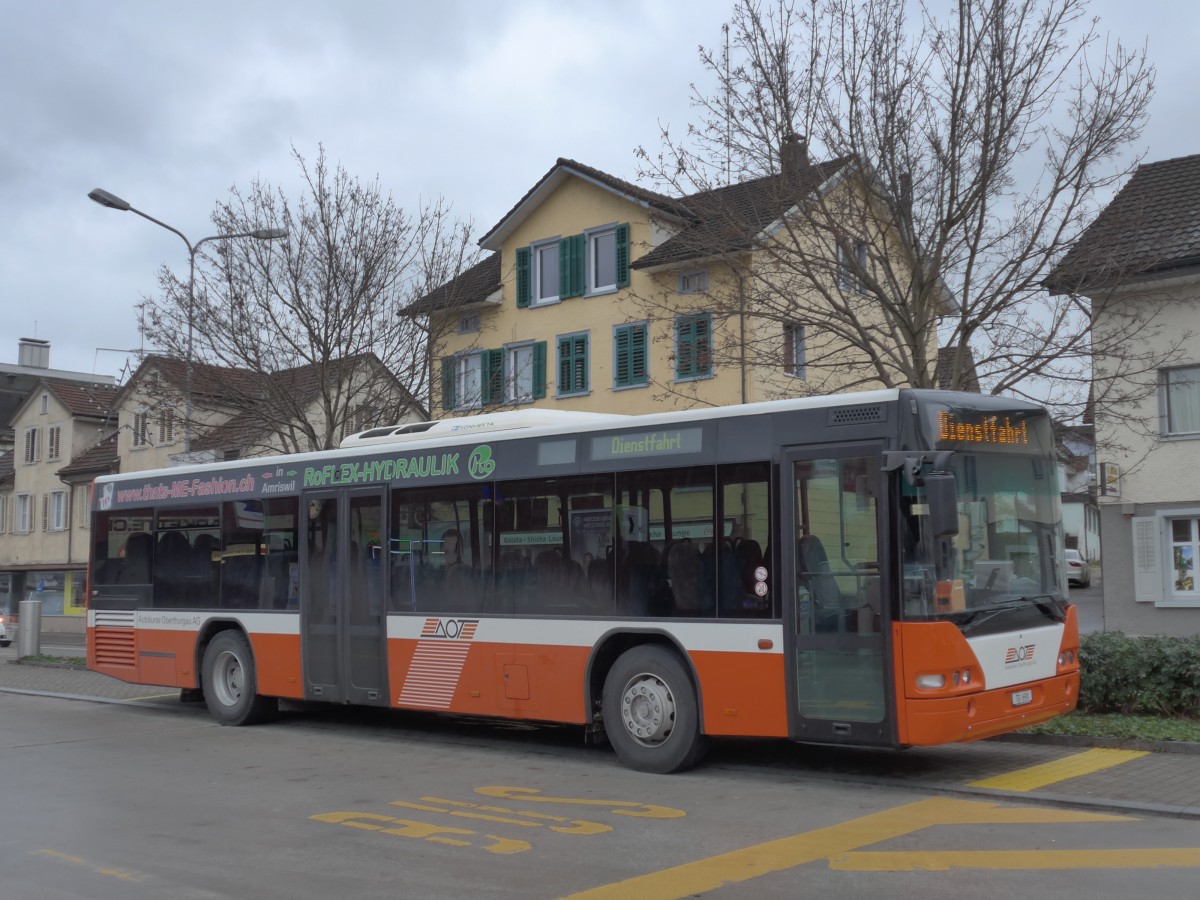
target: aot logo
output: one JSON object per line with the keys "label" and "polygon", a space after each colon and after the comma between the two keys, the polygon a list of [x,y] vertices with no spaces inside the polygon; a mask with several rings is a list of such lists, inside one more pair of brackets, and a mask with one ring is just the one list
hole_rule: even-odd
{"label": "aot logo", "polygon": [[468,641],[473,640],[480,620],[465,620],[428,618],[420,634],[421,639],[443,639]]}
{"label": "aot logo", "polygon": [[1005,661],[1005,666],[1029,664],[1034,661],[1035,645],[1030,644],[1012,647],[1007,650]]}

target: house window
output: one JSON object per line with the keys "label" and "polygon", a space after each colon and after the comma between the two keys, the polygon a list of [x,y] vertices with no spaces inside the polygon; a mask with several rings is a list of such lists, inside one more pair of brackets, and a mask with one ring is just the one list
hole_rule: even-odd
{"label": "house window", "polygon": [[711,333],[712,323],[711,313],[678,316],[675,322],[676,350],[676,380],[687,380],[711,376],[712,372]]}
{"label": "house window", "polygon": [[40,414],[44,415],[48,413],[48,394],[44,393],[40,399],[40,406],[39,410]]}
{"label": "house window", "polygon": [[619,388],[639,386],[645,386],[648,382],[647,347],[647,335],[648,327],[645,322],[614,327],[614,385]]}
{"label": "house window", "polygon": [[479,314],[472,314],[460,318],[458,324],[457,333],[461,334],[478,333],[481,327],[481,318]]}
{"label": "house window", "polygon": [[1200,592],[1197,588],[1197,561],[1200,557],[1200,517],[1195,518],[1182,518],[1170,520],[1171,554],[1173,593],[1177,597],[1193,599],[1200,598]]}
{"label": "house window", "polygon": [[587,290],[589,294],[617,290],[617,247],[616,226],[587,233],[587,247],[588,269]]}
{"label": "house window", "polygon": [[352,409],[347,409],[341,428],[341,437],[345,438],[351,435],[373,428],[375,423],[370,415],[368,405],[360,404]]}
{"label": "house window", "polygon": [[1200,434],[1200,366],[1166,370],[1163,374],[1166,420],[1166,434],[1171,435],[1189,435]]}
{"label": "house window", "polygon": [[516,250],[516,275],[517,307],[525,308],[597,293],[607,293],[629,285],[629,224],[602,226],[584,233],[532,244]]}
{"label": "house window", "polygon": [[794,323],[784,324],[783,337],[783,356],[784,370],[787,375],[802,379],[806,378],[806,334],[804,325]]}
{"label": "house window", "polygon": [[8,508],[7,497],[0,496],[0,534],[7,532],[7,516]]}
{"label": "house window", "polygon": [[868,255],[867,244],[861,240],[853,243],[853,258],[849,258],[846,251],[840,243],[837,248],[838,280],[838,288],[844,291],[851,291],[862,292],[864,287],[859,274],[865,272],[868,264]]}
{"label": "house window", "polygon": [[149,413],[144,412],[133,414],[131,438],[131,445],[134,449],[138,449],[146,447],[150,445],[149,431]]}
{"label": "house window", "polygon": [[588,360],[589,339],[587,334],[577,334],[558,338],[558,371],[557,392],[559,396],[586,393],[589,389]]}
{"label": "house window", "polygon": [[88,528],[90,524],[89,492],[85,486],[80,486],[77,491],[78,500],[78,508],[75,514],[76,518],[75,520],[82,528]]}
{"label": "house window", "polygon": [[174,418],[173,411],[169,410],[164,410],[159,412],[158,421],[158,442],[160,446],[164,446],[174,443]]}
{"label": "house window", "polygon": [[679,293],[696,293],[707,292],[709,285],[709,278],[707,270],[702,269],[682,272],[679,277]]}
{"label": "house window", "polygon": [[14,533],[25,534],[30,532],[32,525],[32,498],[30,494],[25,493],[16,495],[16,505],[14,527]]}
{"label": "house window", "polygon": [[539,399],[545,396],[546,341],[511,346],[501,349],[482,350],[446,358],[442,361],[442,409],[470,409],[503,401],[522,402]]}
{"label": "house window", "polygon": [[559,299],[560,268],[560,252],[559,241],[555,241],[533,246],[533,305],[554,302]]}
{"label": "house window", "polygon": [[479,352],[458,356],[454,362],[454,377],[451,405],[456,408],[469,408],[479,406],[482,398],[482,356]]}
{"label": "house window", "polygon": [[530,402],[533,397],[534,373],[533,344],[527,343],[519,345],[505,347],[504,360],[504,401],[512,403]]}
{"label": "house window", "polygon": [[44,527],[45,531],[57,532],[65,530],[67,518],[66,493],[62,491],[53,491],[46,496],[46,508],[44,512]]}
{"label": "house window", "polygon": [[39,429],[35,427],[25,429],[23,436],[23,459],[25,464],[32,464],[38,462],[39,458]]}
{"label": "house window", "polygon": [[52,425],[47,428],[47,461],[56,461],[60,459],[61,447],[61,439],[62,425]]}

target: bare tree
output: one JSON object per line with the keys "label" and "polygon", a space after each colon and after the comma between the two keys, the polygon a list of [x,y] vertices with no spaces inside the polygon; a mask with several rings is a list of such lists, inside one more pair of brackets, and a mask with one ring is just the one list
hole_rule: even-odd
{"label": "bare tree", "polygon": [[[1049,293],[1042,282],[1113,190],[1137,165],[1128,153],[1144,127],[1155,75],[1144,54],[1103,37],[1084,0],[957,0],[941,19],[932,6],[896,0],[737,0],[722,49],[700,49],[709,83],[692,89],[698,120],[679,138],[664,126],[658,151],[639,150],[641,176],[675,192],[707,227],[685,226],[677,241],[695,232],[694,257],[722,261],[733,274],[707,299],[730,339],[713,350],[746,354],[782,365],[780,328],[796,322],[809,334],[809,389],[820,390],[827,383],[965,387],[977,378],[985,391],[1033,397],[1074,418],[1088,396],[1093,352],[1111,359],[1133,334],[1161,328],[1151,303],[1122,327],[1093,332],[1090,306],[1072,284]],[[745,188],[748,183],[770,192],[776,224],[768,233],[746,215]],[[1162,361],[1123,353],[1116,354],[1125,373],[1151,370]],[[753,235],[753,247],[729,238]]]}
{"label": "bare tree", "polygon": [[335,447],[344,431],[398,420],[406,414],[427,415],[431,345],[428,322],[396,312],[475,261],[471,223],[453,219],[449,205],[439,198],[407,212],[382,191],[377,179],[367,183],[328,163],[323,146],[312,166],[293,148],[304,191],[294,199],[266,182],[255,181],[246,192],[234,186],[228,200],[218,205],[211,219],[221,235],[267,228],[287,229],[286,241],[221,240],[208,244],[198,257],[194,304],[189,301],[188,284],[166,266],[160,272],[161,295],[144,301],[144,328],[169,357],[186,358],[207,381],[214,405],[227,413],[222,428],[241,427],[245,437],[299,451]]}

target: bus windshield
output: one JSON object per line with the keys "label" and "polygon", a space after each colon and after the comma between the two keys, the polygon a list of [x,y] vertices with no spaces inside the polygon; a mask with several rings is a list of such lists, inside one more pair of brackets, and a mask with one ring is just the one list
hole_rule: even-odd
{"label": "bus windshield", "polygon": [[987,452],[957,451],[953,459],[958,501],[958,534],[939,538],[932,534],[923,488],[903,482],[901,548],[903,571],[902,617],[912,620],[948,619],[964,626],[979,621],[981,610],[1036,609],[1058,618],[1065,595],[1065,579],[1060,562],[1062,542],[1056,472],[1050,457]]}

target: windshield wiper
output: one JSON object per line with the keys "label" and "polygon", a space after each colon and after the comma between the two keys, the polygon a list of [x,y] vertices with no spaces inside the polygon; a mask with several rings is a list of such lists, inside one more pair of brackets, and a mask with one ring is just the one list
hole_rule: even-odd
{"label": "windshield wiper", "polygon": [[[1022,602],[1031,603],[1047,616],[1062,623],[1066,618],[1066,609],[1053,594],[1040,594],[1017,598],[1016,602]],[[1043,601],[1050,601],[1049,603]]]}
{"label": "windshield wiper", "polygon": [[1046,616],[1060,622],[1066,621],[1066,612],[1054,595],[1042,594],[1013,598],[1000,605],[977,609],[959,624],[960,630],[964,635],[976,630],[987,622],[1006,611],[1018,610],[1028,605],[1033,605]]}
{"label": "windshield wiper", "polygon": [[975,611],[959,624],[960,631],[965,635],[977,629],[987,622],[1004,612],[1018,607],[1007,605]]}

